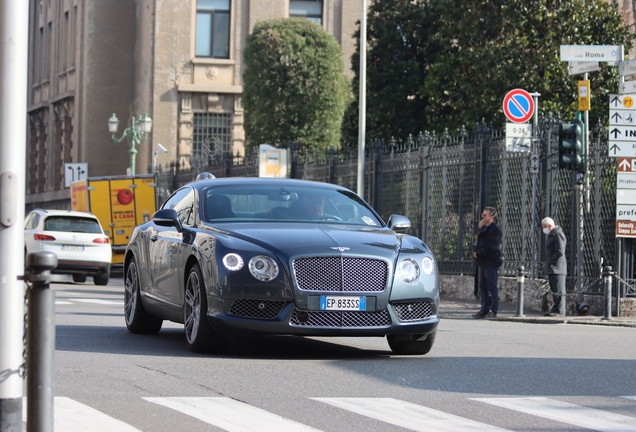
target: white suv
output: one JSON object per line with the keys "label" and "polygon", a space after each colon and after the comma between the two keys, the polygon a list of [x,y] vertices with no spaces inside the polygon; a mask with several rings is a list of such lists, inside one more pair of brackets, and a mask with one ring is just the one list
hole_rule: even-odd
{"label": "white suv", "polygon": [[74,282],[85,282],[88,275],[92,276],[95,285],[107,285],[109,278],[112,254],[109,238],[105,235],[97,218],[89,213],[73,211],[35,209],[28,214],[25,219],[25,255],[32,252],[43,251],[49,251],[56,254],[58,261],[57,267],[51,271],[57,274],[71,274]]}

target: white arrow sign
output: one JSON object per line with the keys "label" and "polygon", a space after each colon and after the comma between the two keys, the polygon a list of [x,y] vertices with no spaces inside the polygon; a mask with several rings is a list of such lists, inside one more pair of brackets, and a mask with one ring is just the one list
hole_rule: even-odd
{"label": "white arrow sign", "polygon": [[610,110],[610,125],[636,125],[636,111],[620,110]]}
{"label": "white arrow sign", "polygon": [[636,106],[634,98],[636,96],[626,95],[617,95],[611,94],[609,99],[610,105],[610,109],[632,110],[636,110]]}
{"label": "white arrow sign", "polygon": [[622,76],[628,76],[635,75],[636,73],[636,59],[630,59],[632,60],[623,61],[619,62],[618,65],[619,75]]}
{"label": "white arrow sign", "polygon": [[622,60],[619,56],[621,50],[619,46],[615,45],[608,46],[602,45],[560,45],[560,57],[561,61],[570,61],[589,62],[593,61],[606,62],[615,62]]}
{"label": "white arrow sign", "polygon": [[629,141],[633,142],[636,141],[636,127],[624,126],[618,126],[614,125],[609,128],[609,134],[610,140],[615,141]]}
{"label": "white arrow sign", "polygon": [[622,84],[621,84],[619,89],[621,94],[627,94],[636,93],[636,81],[627,81]]}
{"label": "white arrow sign", "polygon": [[636,157],[636,141],[627,142],[625,141],[609,141],[608,157],[623,157],[632,158]]}
{"label": "white arrow sign", "polygon": [[568,71],[569,75],[575,75],[585,73],[592,72],[600,70],[600,66],[598,62],[580,62],[574,61],[576,62],[569,62]]}

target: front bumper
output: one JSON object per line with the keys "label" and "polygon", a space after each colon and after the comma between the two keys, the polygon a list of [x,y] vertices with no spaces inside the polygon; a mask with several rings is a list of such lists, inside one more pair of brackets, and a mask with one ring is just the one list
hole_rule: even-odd
{"label": "front bumper", "polygon": [[[369,311],[327,311],[298,309],[294,302],[276,302],[281,304],[273,307],[267,300],[260,301],[254,300],[263,308],[242,309],[244,316],[235,316],[236,310],[230,309],[233,313],[208,313],[208,320],[220,333],[240,333],[321,336],[378,336],[406,334],[415,334],[422,335],[432,333],[437,327],[439,320],[437,313],[437,305],[430,301],[430,313],[426,316],[422,315],[419,319],[411,316],[406,322],[402,312],[403,306],[411,303],[400,303],[390,304],[385,309]],[[281,310],[273,317],[279,305]],[[263,311],[265,315],[253,318]],[[425,302],[418,301],[413,303],[418,305]]]}

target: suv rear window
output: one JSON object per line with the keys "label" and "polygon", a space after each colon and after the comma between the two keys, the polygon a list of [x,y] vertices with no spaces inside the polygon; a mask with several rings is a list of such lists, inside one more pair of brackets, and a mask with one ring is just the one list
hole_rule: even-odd
{"label": "suv rear window", "polygon": [[99,223],[96,219],[79,217],[59,216],[49,216],[44,223],[44,230],[47,231],[69,232],[90,233],[98,234],[102,232]]}

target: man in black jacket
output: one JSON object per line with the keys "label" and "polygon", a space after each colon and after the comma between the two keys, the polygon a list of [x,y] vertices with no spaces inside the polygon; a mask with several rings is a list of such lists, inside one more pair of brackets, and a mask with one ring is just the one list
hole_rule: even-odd
{"label": "man in black jacket", "polygon": [[550,288],[553,294],[554,305],[550,311],[545,316],[560,316],[565,315],[566,304],[565,300],[567,265],[565,253],[567,242],[565,235],[561,227],[557,226],[552,218],[546,217],[541,221],[544,234],[548,235],[545,246],[545,259],[544,272],[548,277]]}
{"label": "man in black jacket", "polygon": [[479,268],[479,286],[481,294],[481,310],[472,316],[475,318],[496,317],[498,310],[498,273],[502,263],[502,256],[501,252],[502,244],[502,232],[496,221],[497,211],[494,207],[485,207],[482,216],[479,226],[477,237],[477,242],[474,252],[474,257]]}

